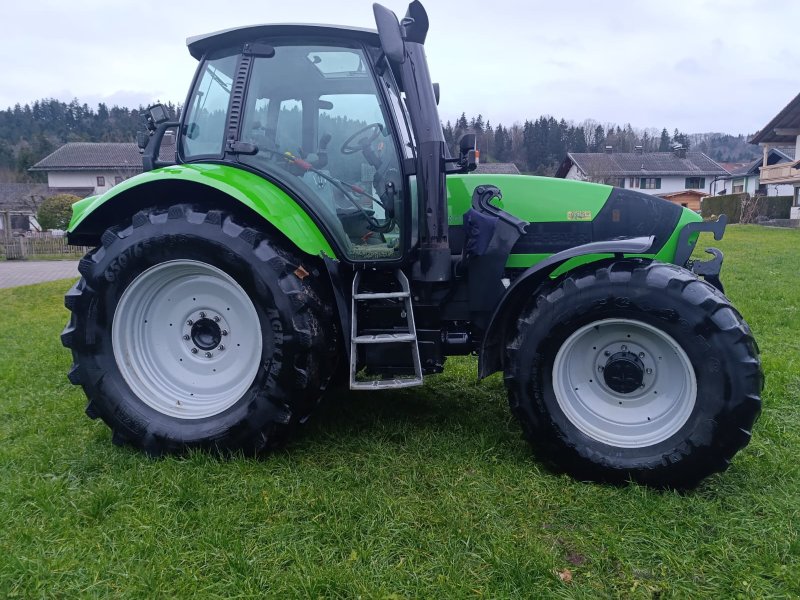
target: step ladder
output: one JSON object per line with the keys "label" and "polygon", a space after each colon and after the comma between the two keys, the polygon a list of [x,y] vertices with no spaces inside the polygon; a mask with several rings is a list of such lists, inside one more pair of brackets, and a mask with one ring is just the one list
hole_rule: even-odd
{"label": "step ladder", "polygon": [[[403,272],[397,268],[394,274],[403,291],[379,292],[371,292],[361,293],[360,288],[362,271],[357,271],[353,280],[352,289],[351,334],[350,361],[350,390],[395,389],[422,385],[423,380],[420,356],[412,307],[410,287],[408,280]],[[367,344],[397,344],[400,343],[409,344],[414,371],[414,377],[400,377],[362,381],[356,381],[358,353],[357,349],[358,345]],[[407,322],[407,332],[384,333],[372,335],[359,335],[357,320],[359,303],[378,301],[386,299],[402,299]]]}

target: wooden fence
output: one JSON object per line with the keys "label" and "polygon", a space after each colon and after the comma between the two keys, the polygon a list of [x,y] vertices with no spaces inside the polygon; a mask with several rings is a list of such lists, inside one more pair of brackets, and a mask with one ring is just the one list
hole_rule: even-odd
{"label": "wooden fence", "polygon": [[12,237],[0,241],[0,250],[7,260],[16,260],[52,258],[79,259],[91,249],[83,246],[71,246],[67,244],[66,236],[47,233],[31,233],[24,236]]}

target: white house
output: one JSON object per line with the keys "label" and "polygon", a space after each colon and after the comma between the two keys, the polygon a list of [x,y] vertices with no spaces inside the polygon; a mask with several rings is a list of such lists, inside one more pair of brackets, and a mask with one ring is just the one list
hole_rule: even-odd
{"label": "white house", "polygon": [[728,171],[702,152],[691,152],[679,147],[671,152],[638,152],[615,153],[611,147],[607,147],[604,153],[568,153],[556,172],[556,177],[605,183],[618,187],[634,189],[648,194],[662,195],[689,190],[696,190],[705,194],[710,194],[715,180],[729,175]]}
{"label": "white house", "polygon": [[[142,156],[136,143],[100,143],[79,142],[65,144],[30,168],[30,171],[47,172],[49,189],[55,193],[71,193],[82,197],[102,193],[126,179],[142,171]],[[165,136],[161,149],[161,160],[174,160],[175,153],[174,138]]]}

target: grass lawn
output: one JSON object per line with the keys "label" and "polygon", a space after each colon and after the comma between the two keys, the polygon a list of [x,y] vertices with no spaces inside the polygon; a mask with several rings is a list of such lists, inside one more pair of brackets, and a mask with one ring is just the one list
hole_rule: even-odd
{"label": "grass lawn", "polygon": [[106,425],[83,416],[84,396],[65,379],[71,360],[57,338],[68,315],[61,301],[69,281],[0,290],[3,311],[0,378],[0,597],[144,597],[585,598],[608,597],[657,598],[800,598],[800,231],[733,226],[719,246],[727,253],[723,276],[729,295],[757,333],[767,377],[763,413],[750,444],[724,474],[713,476],[693,493],[658,492],[638,486],[614,487],[583,483],[545,471],[532,457],[508,411],[500,375],[477,384],[474,358],[449,360],[445,374],[431,378],[423,388],[380,394],[347,395],[326,406],[302,438],[282,452],[262,460],[218,458],[198,452],[182,459],[151,460],[138,453],[112,446]]}

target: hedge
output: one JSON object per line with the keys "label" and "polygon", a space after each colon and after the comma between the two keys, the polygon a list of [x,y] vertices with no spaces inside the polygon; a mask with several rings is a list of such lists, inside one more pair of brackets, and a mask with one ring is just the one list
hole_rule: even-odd
{"label": "hedge", "polygon": [[[744,201],[749,200],[750,196],[748,193],[741,193],[716,196],[704,197],[701,204],[701,216],[706,219],[726,213],[729,223],[739,223],[742,215],[742,205]],[[771,219],[789,219],[793,197],[788,196],[759,197],[755,216]]]}

